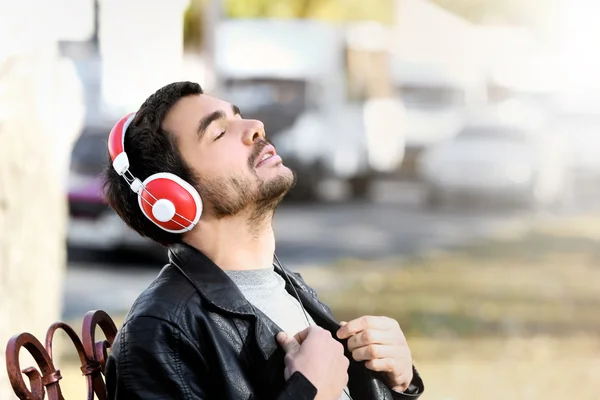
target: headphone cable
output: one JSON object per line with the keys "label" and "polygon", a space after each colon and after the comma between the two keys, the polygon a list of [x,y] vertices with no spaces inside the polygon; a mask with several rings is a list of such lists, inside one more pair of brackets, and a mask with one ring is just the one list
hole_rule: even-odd
{"label": "headphone cable", "polygon": [[[274,256],[276,263],[283,273],[291,287],[292,287],[295,294],[296,298],[300,305],[306,319],[308,326],[312,325],[310,322],[310,320],[298,293],[294,284],[292,283],[290,278],[282,264],[276,254],[274,254]],[[349,393],[347,389],[348,388],[344,388],[343,391],[350,400],[352,400],[352,398]]]}

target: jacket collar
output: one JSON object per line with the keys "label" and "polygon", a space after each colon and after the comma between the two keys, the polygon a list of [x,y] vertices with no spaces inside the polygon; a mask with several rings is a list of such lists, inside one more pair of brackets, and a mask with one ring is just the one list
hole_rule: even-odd
{"label": "jacket collar", "polygon": [[193,285],[202,297],[212,305],[224,311],[237,314],[250,315],[254,314],[253,308],[226,273],[204,254],[191,246],[183,243],[180,243],[169,246],[169,257],[170,263],[179,269]]}
{"label": "jacket collar", "polygon": [[[254,309],[226,273],[204,254],[193,247],[183,243],[179,243],[169,246],[169,259],[171,264],[180,268],[184,274],[191,282],[202,297],[214,306],[231,313],[254,315]],[[290,282],[297,290],[309,293],[312,291],[296,274],[284,267],[274,263],[274,268],[276,272],[286,278],[286,285],[288,290],[294,290],[288,286]]]}
{"label": "jacket collar", "polygon": [[[234,314],[243,317],[253,317],[256,321],[256,336],[263,355],[267,359],[277,350],[276,335],[281,329],[261,312],[253,307],[226,273],[204,254],[193,247],[183,243],[179,243],[169,246],[169,259],[171,264],[180,270],[195,288],[203,299],[223,312]],[[316,294],[304,282],[298,275],[279,265],[274,264],[275,271],[286,278],[286,288],[293,296],[295,287],[302,303],[313,318],[332,327],[339,326],[323,304],[316,299]]]}

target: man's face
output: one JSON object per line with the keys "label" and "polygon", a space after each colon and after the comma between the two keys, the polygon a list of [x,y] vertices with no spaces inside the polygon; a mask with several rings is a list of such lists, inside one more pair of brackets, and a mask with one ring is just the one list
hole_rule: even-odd
{"label": "man's face", "polygon": [[171,109],[163,122],[163,128],[176,136],[180,153],[187,164],[192,168],[198,179],[197,188],[206,206],[206,211],[211,212],[218,218],[234,215],[246,210],[251,213],[252,218],[258,218],[271,213],[294,184],[294,176],[291,170],[284,166],[280,157],[276,155],[274,147],[265,139],[264,127],[261,121],[243,119],[236,107],[224,101],[205,95],[193,95],[182,98]]}

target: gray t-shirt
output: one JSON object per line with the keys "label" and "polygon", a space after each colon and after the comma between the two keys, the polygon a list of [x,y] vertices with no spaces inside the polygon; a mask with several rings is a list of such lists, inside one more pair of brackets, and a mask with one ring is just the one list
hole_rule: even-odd
{"label": "gray t-shirt", "polygon": [[[296,298],[289,294],[285,288],[286,284],[285,280],[272,268],[253,270],[227,270],[225,271],[237,286],[248,301],[262,312],[282,329],[287,332],[294,334],[303,330],[310,325],[315,325],[315,323],[308,313],[305,314],[301,305]],[[347,387],[339,400],[350,400],[348,387]]]}

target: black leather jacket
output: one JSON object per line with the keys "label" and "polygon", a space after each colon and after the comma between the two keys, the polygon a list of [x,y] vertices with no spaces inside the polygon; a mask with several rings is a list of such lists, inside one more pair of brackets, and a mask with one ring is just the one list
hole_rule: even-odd
{"label": "black leather jacket", "polygon": [[[301,374],[297,373],[285,382],[284,375],[284,353],[276,342],[276,334],[282,330],[257,309],[251,306],[228,276],[206,256],[188,245],[179,244],[171,247],[169,254],[170,261],[151,285],[138,297],[127,316],[116,338],[106,365],[106,382],[110,399],[119,400],[154,399],[220,399],[248,400],[253,399],[314,399],[316,388]],[[416,394],[397,393],[388,388],[377,375],[350,357],[348,386],[353,400],[384,399],[417,399],[423,391],[423,384],[416,370],[411,387]],[[302,302],[317,324],[334,334],[340,326],[327,307],[318,300],[314,291],[308,287],[299,275],[288,271],[291,282],[296,288]]]}

